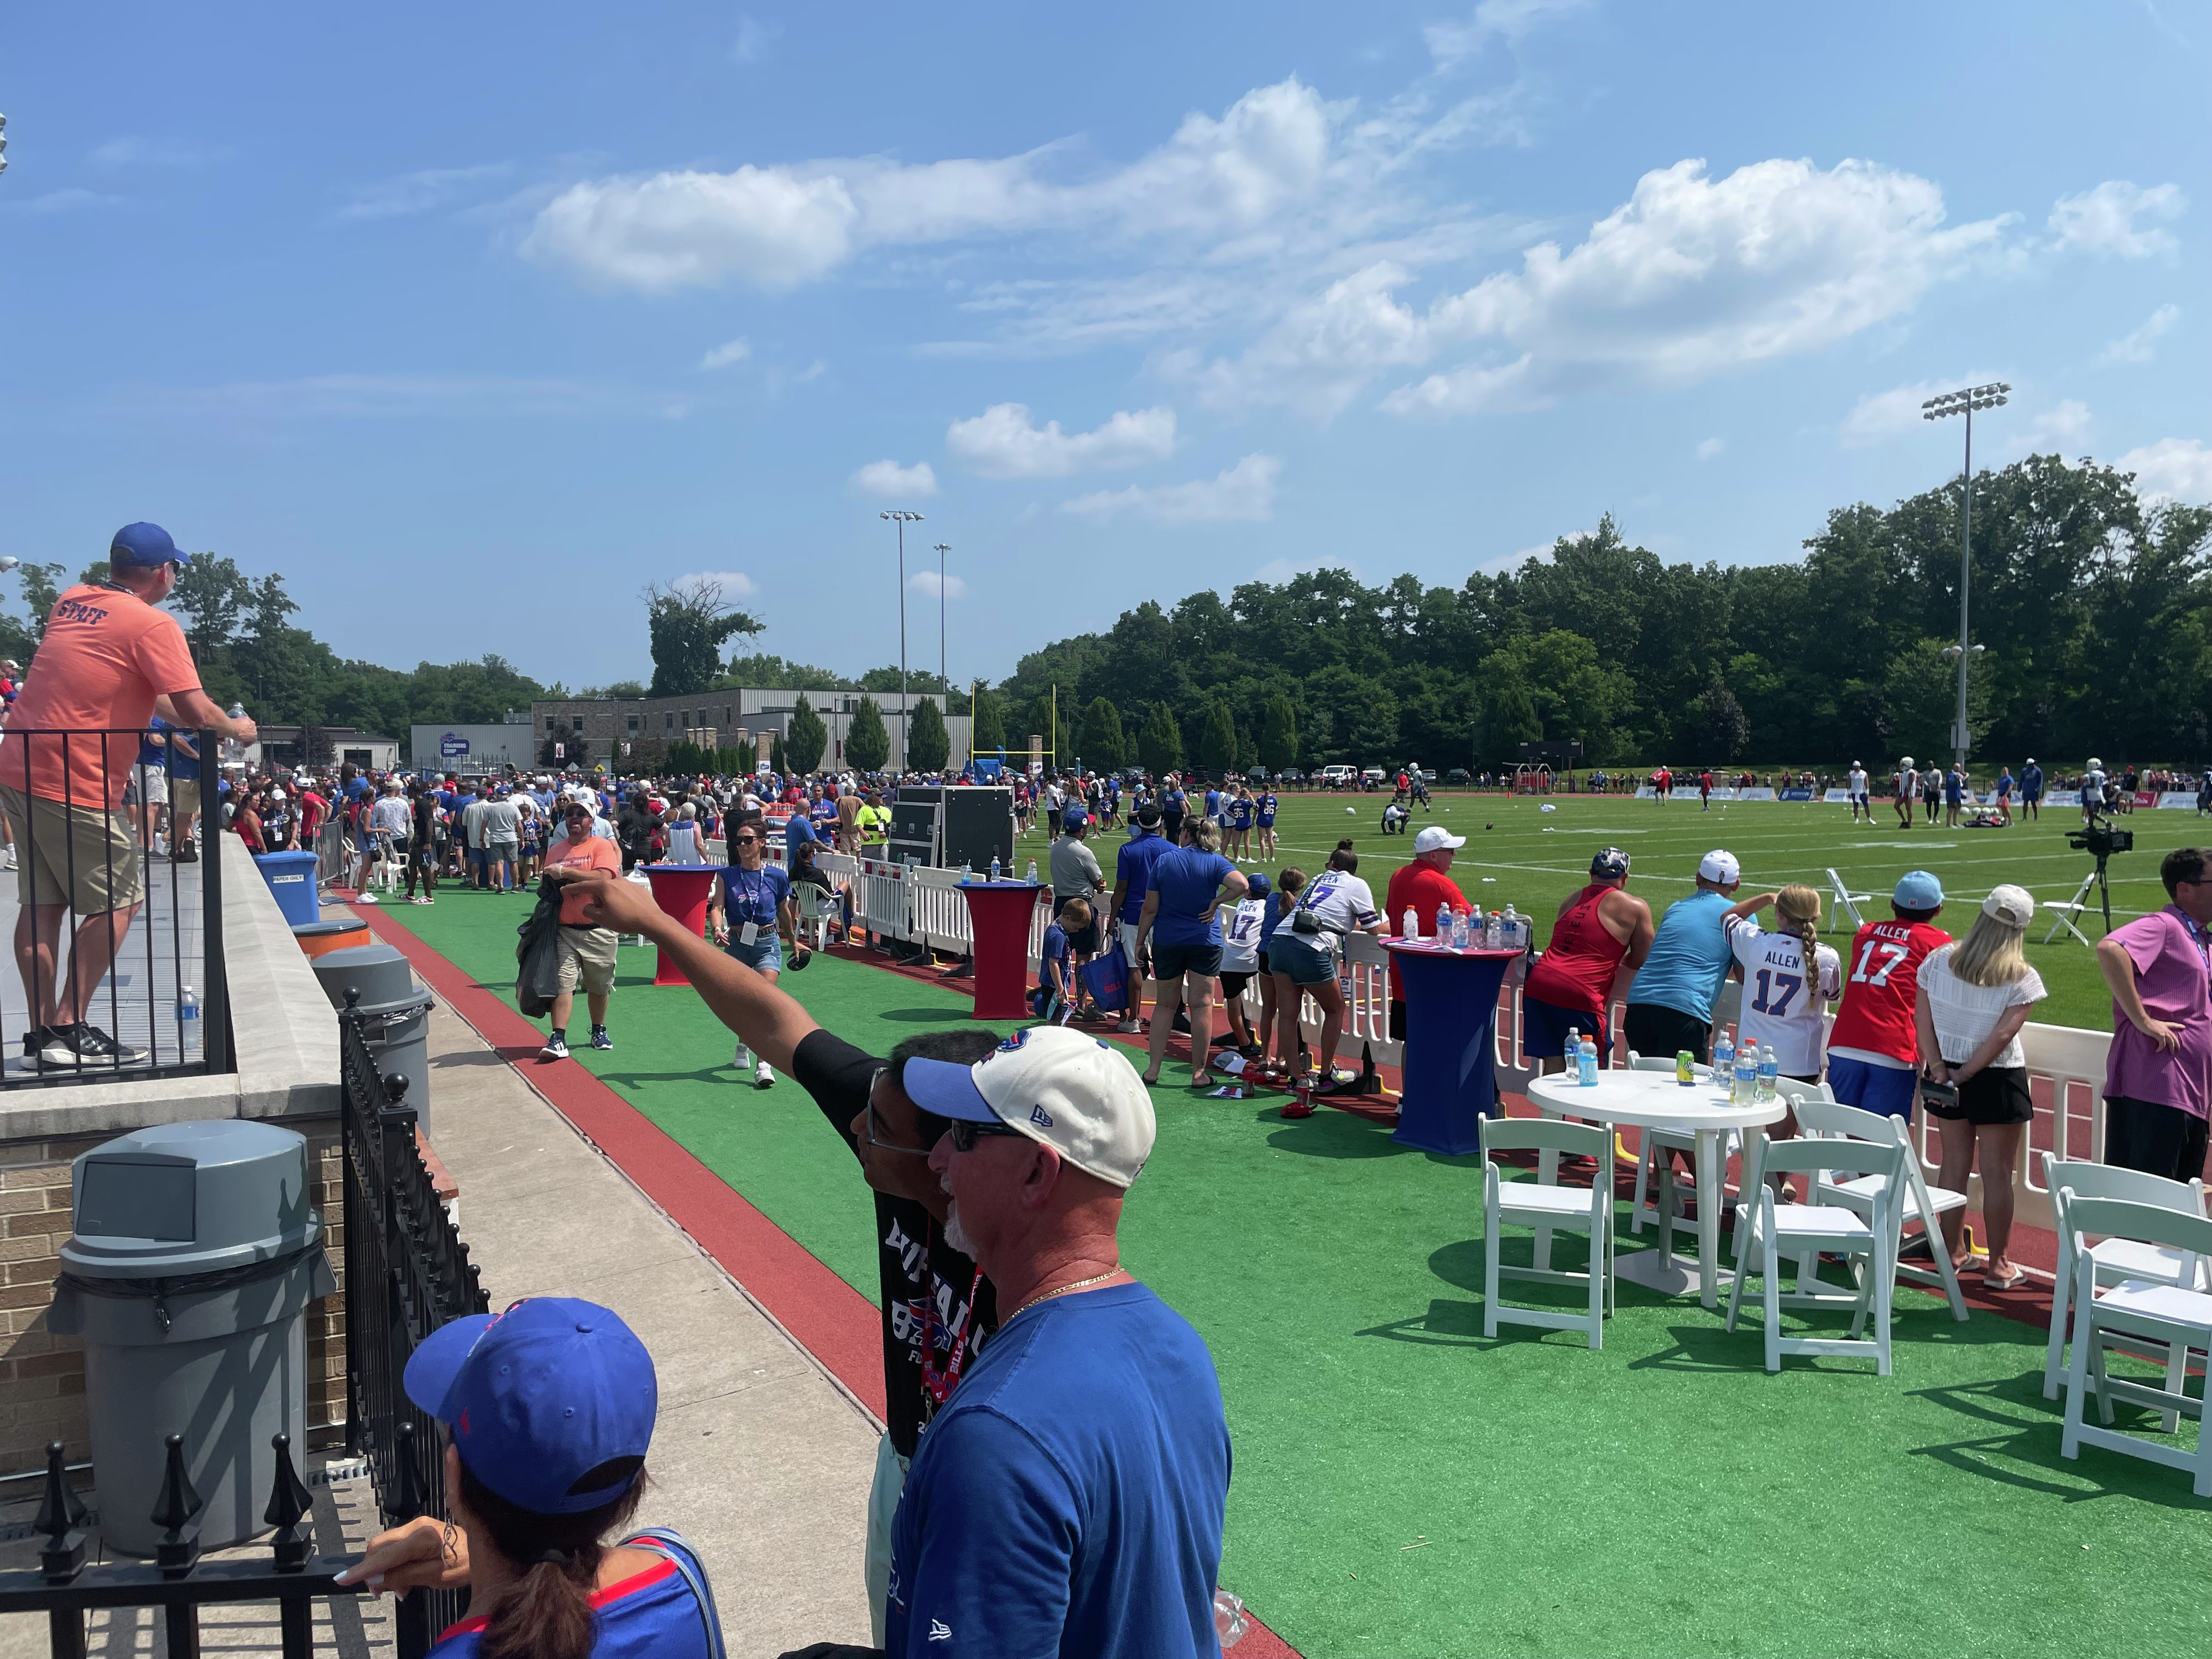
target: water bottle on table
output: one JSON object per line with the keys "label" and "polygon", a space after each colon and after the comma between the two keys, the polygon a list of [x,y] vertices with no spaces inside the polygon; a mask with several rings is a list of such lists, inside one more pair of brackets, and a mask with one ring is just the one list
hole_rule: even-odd
{"label": "water bottle on table", "polygon": [[1756,1103],[1758,1087],[1758,1059],[1756,1045],[1747,1043],[1735,1053],[1732,1101],[1738,1105],[1751,1105]]}
{"label": "water bottle on table", "polygon": [[1409,904],[1403,912],[1401,932],[1401,938],[1409,942],[1418,941],[1419,935],[1418,912]]}
{"label": "water bottle on table", "polygon": [[1504,949],[1504,919],[1498,912],[1492,911],[1485,921],[1484,948],[1493,951]]}
{"label": "water bottle on table", "polygon": [[1001,863],[999,855],[994,852],[992,858],[989,868],[989,880],[995,884],[1001,879]]}
{"label": "water bottle on table", "polygon": [[1724,1030],[1712,1048],[1712,1076],[1715,1082],[1725,1091],[1732,1087],[1735,1053],[1734,1044]]}
{"label": "water bottle on table", "polygon": [[1452,931],[1452,944],[1455,950],[1464,951],[1469,948],[1470,925],[1468,914],[1463,910],[1454,914]]}
{"label": "water bottle on table", "polygon": [[1762,1104],[1772,1102],[1778,1097],[1778,1063],[1774,1049],[1770,1043],[1759,1052],[1756,1066],[1756,1101]]}
{"label": "water bottle on table", "polygon": [[1038,881],[1038,864],[1033,857],[1028,862],[1026,881],[1031,884],[1036,884]]}
{"label": "water bottle on table", "polygon": [[1599,1081],[1598,1053],[1594,1039],[1586,1036],[1580,1042],[1577,1051],[1577,1083],[1581,1087],[1595,1087]]}

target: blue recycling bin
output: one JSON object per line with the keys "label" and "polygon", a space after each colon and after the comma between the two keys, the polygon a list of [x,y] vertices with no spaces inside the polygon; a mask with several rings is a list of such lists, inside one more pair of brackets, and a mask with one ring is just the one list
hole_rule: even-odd
{"label": "blue recycling bin", "polygon": [[255,854],[253,860],[288,923],[295,927],[320,921],[317,856],[312,850]]}

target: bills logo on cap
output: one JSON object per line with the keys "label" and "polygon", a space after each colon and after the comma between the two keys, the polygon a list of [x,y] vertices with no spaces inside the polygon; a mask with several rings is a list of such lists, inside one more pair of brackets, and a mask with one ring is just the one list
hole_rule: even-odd
{"label": "bills logo on cap", "polygon": [[1032,1108],[1030,1121],[1039,1127],[1048,1130],[1054,1127],[1054,1119],[1039,1105]]}
{"label": "bills logo on cap", "polygon": [[[1030,1036],[1031,1028],[1024,1027],[1000,1042],[994,1052],[994,1055],[1018,1051],[1024,1045]],[[994,1056],[986,1056],[986,1061]]]}

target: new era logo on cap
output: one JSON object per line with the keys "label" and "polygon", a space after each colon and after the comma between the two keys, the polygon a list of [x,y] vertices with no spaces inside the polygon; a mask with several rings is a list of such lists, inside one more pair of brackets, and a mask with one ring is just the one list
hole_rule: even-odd
{"label": "new era logo on cap", "polygon": [[1041,1105],[1031,1108],[1030,1121],[1041,1129],[1048,1130],[1054,1127],[1054,1120]]}
{"label": "new era logo on cap", "polygon": [[1062,1027],[1029,1027],[1014,1035],[973,1066],[921,1059],[908,1060],[904,1074],[906,1091],[921,1109],[955,1120],[1004,1125],[1055,1150],[1068,1164],[1115,1186],[1127,1187],[1140,1171],[1152,1149],[1157,1128],[1149,1092],[1121,1051],[1088,1034]]}

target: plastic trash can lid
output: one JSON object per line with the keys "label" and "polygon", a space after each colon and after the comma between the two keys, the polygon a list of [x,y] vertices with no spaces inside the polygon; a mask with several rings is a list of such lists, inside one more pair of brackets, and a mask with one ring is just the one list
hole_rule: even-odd
{"label": "plastic trash can lid", "polygon": [[163,1278],[205,1273],[281,1257],[316,1243],[321,1236],[321,1219],[312,1202],[306,1139],[295,1132],[249,1120],[222,1120],[165,1124],[130,1133],[79,1156],[72,1168],[73,1234],[60,1253],[68,1271],[101,1278]]}
{"label": "plastic trash can lid", "polygon": [[325,938],[351,933],[360,933],[365,939],[368,936],[368,923],[356,918],[332,918],[309,923],[294,924],[291,930],[296,938]]}
{"label": "plastic trash can lid", "polygon": [[411,970],[404,954],[394,945],[380,942],[329,951],[312,960],[313,969],[334,1010],[343,1008],[347,989],[358,989],[362,1007],[396,1003],[416,994]]}

